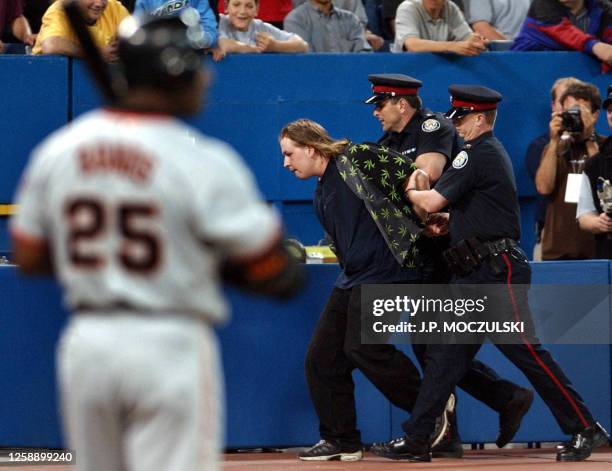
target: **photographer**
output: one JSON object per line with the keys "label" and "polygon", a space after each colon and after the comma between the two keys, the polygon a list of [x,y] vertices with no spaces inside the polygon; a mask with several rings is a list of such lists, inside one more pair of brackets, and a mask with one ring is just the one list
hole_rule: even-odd
{"label": "photographer", "polygon": [[[596,251],[596,258],[605,259],[612,259],[612,136],[605,141],[601,147],[600,153],[588,161],[585,167],[576,216],[581,229],[595,235]],[[612,84],[607,89],[607,97],[603,104],[603,109],[607,111],[608,123],[612,130]]]}
{"label": "photographer", "polygon": [[[549,131],[547,130],[536,137],[530,142],[525,155],[525,167],[535,185],[535,178],[542,158],[543,152],[549,141]],[[536,242],[533,249],[533,261],[542,261],[542,235],[548,203],[548,196],[538,195],[535,202],[534,221],[534,226],[536,238]],[[551,101],[551,112],[557,111],[562,112],[563,108],[560,100],[569,86],[575,84],[583,82],[574,77],[563,77],[556,80],[553,84],[550,91]]]}
{"label": "photographer", "polygon": [[583,83],[570,85],[561,97],[562,112],[553,112],[549,127],[549,142],[543,152],[542,159],[537,171],[535,181],[538,193],[549,196],[549,200],[542,237],[542,260],[556,260],[589,259],[594,257],[595,245],[592,237],[581,230],[576,221],[576,205],[580,191],[581,174],[587,161],[599,152],[599,146],[604,139],[595,133],[594,127],[598,117],[601,100],[598,88],[591,84]]}

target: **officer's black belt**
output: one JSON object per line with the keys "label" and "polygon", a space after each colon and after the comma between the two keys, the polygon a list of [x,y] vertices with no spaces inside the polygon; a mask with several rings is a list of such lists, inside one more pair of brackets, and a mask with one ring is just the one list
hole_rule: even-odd
{"label": "officer's black belt", "polygon": [[514,248],[518,248],[518,243],[514,240],[510,238],[503,238],[492,241],[481,241],[476,238],[465,239],[443,252],[443,256],[452,271],[463,276],[467,275],[480,266],[482,262],[489,257],[505,253]]}

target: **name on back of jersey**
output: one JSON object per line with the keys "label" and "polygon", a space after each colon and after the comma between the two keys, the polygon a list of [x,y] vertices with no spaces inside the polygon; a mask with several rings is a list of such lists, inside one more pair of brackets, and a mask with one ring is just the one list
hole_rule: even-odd
{"label": "name on back of jersey", "polygon": [[77,152],[79,167],[82,173],[87,176],[102,173],[114,173],[124,176],[137,183],[144,183],[148,181],[154,168],[154,159],[141,149],[134,146],[122,144],[103,142],[97,142],[97,143],[80,147]]}

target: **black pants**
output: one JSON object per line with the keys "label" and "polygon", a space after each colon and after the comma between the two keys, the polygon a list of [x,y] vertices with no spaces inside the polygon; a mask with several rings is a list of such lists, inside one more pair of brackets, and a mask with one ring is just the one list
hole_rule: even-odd
{"label": "black pants", "polygon": [[[321,438],[335,440],[352,447],[360,443],[360,434],[356,426],[356,415],[352,372],[356,367],[378,388],[391,403],[407,412],[411,412],[415,405],[421,383],[419,371],[405,354],[391,345],[361,345],[360,317],[361,287],[346,290],[334,288],[319,320],[309,346],[305,364],[306,377],[315,409],[319,418]],[[498,412],[502,409],[518,386],[508,381],[500,379],[494,371],[480,362],[472,360],[464,372],[464,378],[459,385],[470,394]],[[423,368],[426,345],[412,345]]]}
{"label": "black pants", "polygon": [[381,391],[390,402],[406,411],[411,411],[414,407],[420,384],[420,373],[410,359],[402,352],[391,345],[361,345],[360,319],[361,287],[346,290],[334,288],[317,324],[307,352],[305,364],[306,377],[314,406],[320,422],[320,434],[323,439],[339,441],[343,446],[352,447],[361,445],[361,437],[356,425],[356,415],[352,371],[357,368]]}
{"label": "black pants", "polygon": [[[522,371],[550,409],[563,432],[570,435],[595,423],[583,400],[573,387],[569,380],[547,350],[542,347],[530,326],[530,334],[517,334],[516,344],[496,344],[497,348],[518,368]],[[473,345],[428,345],[425,356],[426,365],[421,387],[414,410],[409,420],[401,425],[406,433],[420,440],[427,440],[434,428],[436,418],[441,414],[448,395],[461,380],[471,366],[473,358],[480,348],[481,344]],[[475,271],[468,276],[453,279],[453,283],[467,284],[490,283],[507,283],[507,298],[500,302],[500,308],[512,320],[520,320],[525,322],[527,326],[533,325],[527,301],[527,291],[514,289],[512,284],[529,285],[531,281],[531,271],[527,260],[521,250],[513,249],[510,253],[501,255],[499,260],[505,267],[505,272],[496,275],[488,264],[484,263]]]}
{"label": "black pants", "polygon": [[[463,390],[498,413],[502,411],[509,401],[513,398],[514,392],[520,388],[517,384],[502,378],[492,368],[476,359],[473,359],[469,362],[467,371],[460,379],[457,385]],[[412,347],[415,354],[423,371],[425,371],[425,364],[427,360],[427,349],[432,346],[421,344],[413,344]],[[456,436],[459,436],[458,430],[455,425]]]}
{"label": "black pants", "polygon": [[[474,358],[469,364],[467,372],[463,375],[457,385],[466,392],[498,413],[502,411],[507,404],[513,397],[519,386],[507,380],[501,378],[492,368]],[[426,284],[448,284],[451,280],[451,275],[446,262],[442,256],[442,252],[450,247],[450,237],[419,239],[421,257],[423,257],[422,282]],[[425,366],[427,345],[421,344],[413,344],[413,350],[420,364],[423,371],[425,371]],[[453,435],[460,440],[459,430],[456,421],[456,416],[453,416]]]}

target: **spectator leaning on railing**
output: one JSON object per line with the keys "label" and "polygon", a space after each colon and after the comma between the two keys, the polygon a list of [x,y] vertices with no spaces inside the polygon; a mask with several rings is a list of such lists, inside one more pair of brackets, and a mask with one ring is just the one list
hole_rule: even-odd
{"label": "spectator leaning on railing", "polygon": [[[119,22],[129,15],[126,8],[117,0],[79,0],[90,33],[106,60],[113,61],[117,59],[117,45],[116,39]],[[56,54],[77,57],[81,57],[83,53],[78,41],[71,28],[62,5],[62,0],[56,0],[46,11],[42,21],[42,25],[33,50],[33,54]]]}
{"label": "spectator leaning on railing", "polygon": [[470,56],[478,55],[487,49],[487,40],[481,36],[474,34],[457,5],[447,0],[404,0],[398,8],[395,23],[395,35],[394,52],[408,51],[413,52],[444,52]]}
{"label": "spectator leaning on railing", "polygon": [[[397,10],[399,6],[403,0],[372,0],[381,4],[381,15],[385,25],[394,36],[395,34],[395,21]],[[462,0],[448,0],[458,6],[462,13],[464,12],[464,6]]]}
{"label": "spectator leaning on railing", "polygon": [[512,45],[512,50],[575,50],[594,55],[603,63],[606,71],[612,63],[612,41],[612,2],[608,0],[534,0],[519,34]]}
{"label": "spectator leaning on railing", "polygon": [[284,29],[300,36],[308,43],[311,52],[358,52],[371,51],[371,47],[366,39],[364,29],[358,17],[352,12],[336,7],[332,0],[311,0],[295,8],[284,19]]}
{"label": "spectator leaning on railing", "polygon": [[308,52],[308,45],[301,37],[296,34],[281,30],[270,24],[256,18],[259,4],[259,0],[227,0],[226,5],[226,15],[220,15],[219,26],[219,48],[226,53],[247,53],[280,52],[288,53],[295,52]]}
{"label": "spectator leaning on railing", "polygon": [[[0,35],[7,32],[26,45],[33,46],[36,39],[36,35],[32,33],[29,23],[23,14],[23,5],[22,0],[2,0],[0,3]],[[0,37],[0,53],[4,52],[4,45]]]}
{"label": "spectator leaning on railing", "polygon": [[[373,50],[379,50],[384,44],[384,40],[382,37],[375,34],[367,28],[368,20],[364,4],[361,0],[334,0],[334,5],[335,7],[353,12],[359,19],[364,29],[366,38]],[[309,0],[293,0],[293,4],[294,8],[304,3]]]}
{"label": "spectator leaning on railing", "polygon": [[465,10],[465,18],[476,33],[490,40],[508,40],[514,38],[518,33],[524,21],[532,0],[464,0]]}
{"label": "spectator leaning on railing", "polygon": [[541,195],[549,195],[549,200],[542,237],[542,260],[592,259],[595,253],[595,245],[592,236],[580,230],[576,221],[576,207],[582,179],[580,175],[589,159],[599,152],[599,145],[604,139],[595,133],[594,127],[598,117],[601,101],[599,90],[593,84],[576,84],[569,86],[561,98],[562,113],[554,112],[549,125],[549,142],[545,149],[535,178],[536,188]]}

